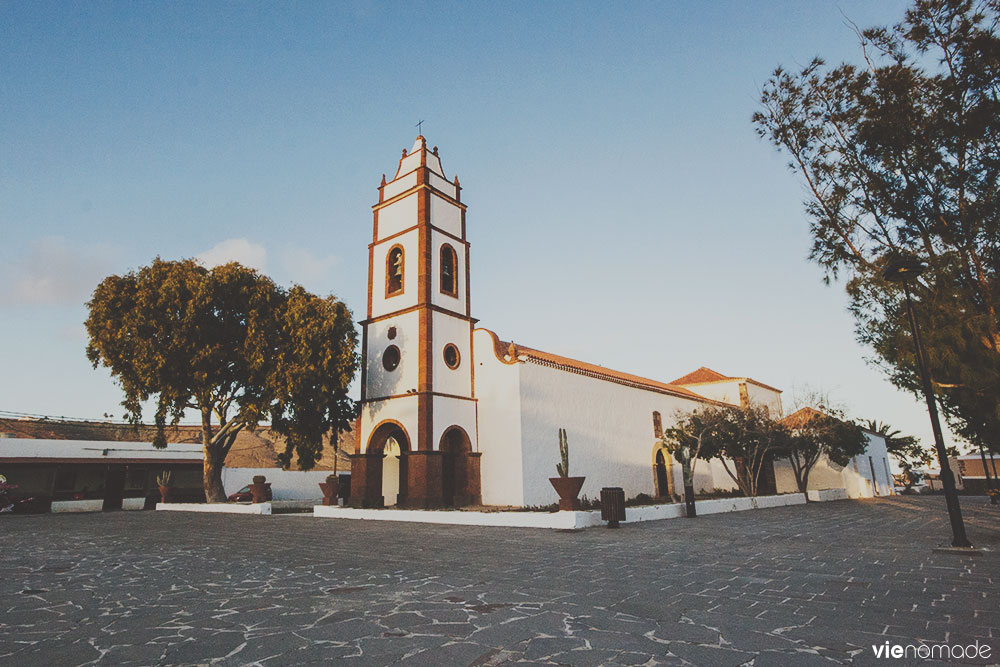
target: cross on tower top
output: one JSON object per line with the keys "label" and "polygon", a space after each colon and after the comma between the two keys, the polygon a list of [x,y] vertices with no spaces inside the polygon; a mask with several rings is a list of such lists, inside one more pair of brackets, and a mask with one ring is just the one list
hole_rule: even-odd
{"label": "cross on tower top", "polygon": [[418,130],[418,134],[422,134],[422,123],[426,121],[422,120],[415,125],[416,126]]}

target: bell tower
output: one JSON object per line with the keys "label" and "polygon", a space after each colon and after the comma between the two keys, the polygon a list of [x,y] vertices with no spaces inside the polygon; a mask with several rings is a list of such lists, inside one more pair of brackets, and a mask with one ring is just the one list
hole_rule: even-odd
{"label": "bell tower", "polygon": [[393,179],[381,178],[378,203],[374,205],[373,239],[369,249],[367,317],[362,324],[361,418],[357,449],[352,457],[351,504],[357,506],[398,506],[423,508],[481,503],[476,399],[474,394],[472,332],[476,321],[470,316],[469,249],[465,231],[465,206],[461,201],[461,188],[457,175],[451,182],[445,177],[437,147],[428,150],[424,137],[419,135],[409,152],[404,149]]}

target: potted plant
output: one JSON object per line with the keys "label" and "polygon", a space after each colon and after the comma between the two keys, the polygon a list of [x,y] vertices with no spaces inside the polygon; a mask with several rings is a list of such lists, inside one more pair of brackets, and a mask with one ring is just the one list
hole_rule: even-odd
{"label": "potted plant", "polygon": [[161,497],[161,502],[165,504],[170,502],[171,490],[170,481],[171,477],[171,473],[169,470],[163,471],[156,477],[157,484]]}
{"label": "potted plant", "polygon": [[568,449],[568,443],[565,429],[560,428],[558,432],[561,462],[557,464],[558,477],[548,479],[560,497],[559,504],[559,510],[577,511],[582,509],[578,495],[586,478],[582,476],[572,477],[568,475],[569,454]]}
{"label": "potted plant", "polygon": [[323,494],[323,505],[327,506],[334,505],[338,505],[338,479],[336,473],[327,476],[325,482],[319,484]]}
{"label": "potted plant", "polygon": [[266,478],[262,475],[255,475],[253,478],[253,482],[250,486],[250,490],[252,497],[252,502],[256,504],[266,502],[270,499],[270,483],[266,483]]}

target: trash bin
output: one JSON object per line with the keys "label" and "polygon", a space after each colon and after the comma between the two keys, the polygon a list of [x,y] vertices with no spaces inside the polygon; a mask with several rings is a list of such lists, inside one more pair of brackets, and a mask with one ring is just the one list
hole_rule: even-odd
{"label": "trash bin", "polygon": [[623,489],[619,487],[605,487],[601,489],[601,519],[608,521],[607,528],[619,528],[619,521],[624,521],[626,517],[625,508],[625,495]]}

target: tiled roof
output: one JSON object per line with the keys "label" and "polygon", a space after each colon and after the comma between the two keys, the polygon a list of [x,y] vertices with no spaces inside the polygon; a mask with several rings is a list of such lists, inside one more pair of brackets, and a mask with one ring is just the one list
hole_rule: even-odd
{"label": "tiled roof", "polygon": [[701,368],[671,382],[670,384],[677,385],[686,385],[707,384],[719,382],[749,382],[766,389],[781,393],[781,390],[748,377],[726,376],[706,367]]}
{"label": "tiled roof", "polygon": [[710,382],[714,382],[738,379],[726,376],[706,367],[700,367],[700,368],[671,382],[671,384],[681,384],[679,385]]}
{"label": "tiled roof", "polygon": [[705,403],[728,405],[702,396],[683,387],[646,378],[542,351],[507,341],[501,341],[494,332],[485,329],[494,339],[494,350],[498,358],[502,360],[510,351],[513,344],[514,358],[519,361],[528,361],[616,383],[690,399]]}
{"label": "tiled roof", "polygon": [[798,428],[804,426],[814,419],[827,416],[822,412],[810,407],[804,407],[782,419],[779,423],[791,428]]}

